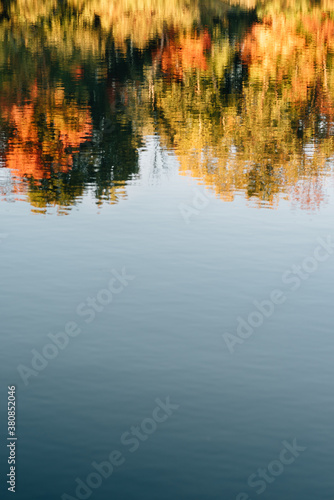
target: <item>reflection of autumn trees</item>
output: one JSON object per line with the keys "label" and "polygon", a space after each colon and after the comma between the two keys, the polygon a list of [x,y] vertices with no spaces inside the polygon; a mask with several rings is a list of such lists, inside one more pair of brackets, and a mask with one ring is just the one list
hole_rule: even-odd
{"label": "reflection of autumn trees", "polygon": [[[55,0],[46,0],[42,3],[37,0],[14,0],[9,9],[10,22],[21,27],[24,38],[31,43],[33,48],[37,49],[36,40],[27,29],[27,24],[37,26],[45,44],[66,55],[73,54],[78,51],[85,57],[102,53],[105,48],[105,44],[111,33],[116,44],[119,49],[126,51],[128,41],[137,48],[143,49],[157,36],[161,36],[166,25],[191,29],[194,23],[199,23],[202,0],[139,0],[69,0],[62,2]],[[215,4],[221,4],[220,0],[211,0]]]}
{"label": "reflection of autumn trees", "polygon": [[[9,99],[2,99],[2,118],[5,119],[10,132],[7,142],[7,149],[5,155],[6,167],[10,169],[16,178],[29,179],[29,198],[33,205],[38,206],[55,203],[66,204],[72,201],[63,187],[61,176],[69,172],[73,162],[73,152],[78,151],[81,144],[89,138],[92,132],[92,124],[90,112],[87,106],[80,106],[74,101],[64,95],[64,90],[61,86],[48,88],[40,88],[35,80],[27,91],[25,97],[20,100],[18,95],[14,94],[15,98],[14,102]],[[82,194],[82,188],[75,189],[75,196]],[[37,192],[45,196],[36,197]]]}
{"label": "reflection of autumn trees", "polygon": [[306,103],[317,88],[317,94],[321,93],[323,98],[328,98],[332,81],[332,68],[328,66],[328,58],[334,48],[334,21],[324,12],[320,17],[318,13],[311,15],[303,15],[298,19],[288,19],[283,15],[268,18],[262,23],[257,23],[245,38],[242,45],[242,58],[249,68],[251,81],[263,84],[269,84],[274,81],[276,85],[283,93],[283,97],[294,103]]}
{"label": "reflection of autumn trees", "polygon": [[[136,168],[136,155],[132,145],[132,130],[125,112],[121,119],[109,120],[104,135],[103,126],[98,130],[98,124],[93,130],[93,119],[87,102],[82,95],[80,104],[70,96],[66,95],[64,88],[60,85],[47,88],[39,88],[35,82],[20,103],[17,93],[15,103],[3,102],[2,109],[2,117],[6,122],[9,129],[5,157],[6,167],[10,169],[15,177],[28,181],[20,187],[27,193],[30,203],[39,209],[52,205],[65,207],[71,205],[89,188],[100,205],[104,200],[114,204],[119,199],[125,197],[124,181]],[[114,104],[118,107],[120,98],[118,94],[114,97]]]}
{"label": "reflection of autumn trees", "polygon": [[106,32],[112,32],[113,38],[118,48],[126,52],[127,42],[130,42],[132,46],[141,49],[145,49],[154,38],[161,38],[167,27],[190,31],[194,25],[200,26],[207,16],[211,23],[213,16],[223,17],[228,10],[225,2],[218,0],[130,0],[123,1],[117,0],[69,0],[69,5],[73,6],[81,13],[85,20],[92,24],[98,22]]}
{"label": "reflection of autumn trees", "polygon": [[[129,0],[125,2],[110,0],[70,0],[61,3],[55,0],[46,0],[42,8],[33,0],[15,0],[0,25],[0,66],[5,70],[1,83],[2,127],[6,132],[6,166],[18,175],[29,179],[28,190],[31,203],[40,208],[48,204],[69,205],[89,187],[98,201],[114,202],[125,195],[125,181],[137,172],[137,150],[145,134],[158,133],[162,141],[178,155],[181,175],[192,175],[212,189],[223,199],[231,200],[238,191],[262,203],[276,205],[281,194],[302,207],[318,206],[323,199],[323,181],[327,166],[326,159],[333,155],[334,79],[334,22],[331,14],[334,10],[331,0],[316,2],[301,0],[233,0],[229,2],[192,0]],[[240,9],[251,9],[250,28],[245,30],[245,18]],[[233,19],[227,10],[227,3],[232,5]]]}
{"label": "reflection of autumn trees", "polygon": [[[74,15],[72,10],[58,2],[46,2],[42,9],[37,2],[17,0],[8,11],[10,15],[0,25],[0,64],[2,75],[0,86],[0,124],[6,148],[2,155],[6,165],[17,178],[26,182],[15,183],[15,188],[28,193],[28,197],[32,204],[41,209],[48,205],[70,205],[89,188],[98,202],[102,200],[112,203],[125,196],[123,180],[136,170],[137,158],[131,125],[126,113],[120,113],[118,92],[114,99],[117,109],[109,108],[106,90],[108,86],[105,57],[107,38],[102,37],[99,27],[91,27]],[[105,130],[102,124],[109,120],[113,125],[112,130]]]}
{"label": "reflection of autumn trees", "polygon": [[[329,15],[315,9],[305,14],[297,12],[291,18],[281,13],[267,17],[261,22],[256,23],[235,48],[240,55],[242,66],[249,76],[243,80],[240,92],[234,94],[222,81],[215,78],[214,63],[214,43],[210,55],[206,56],[206,65],[197,66],[196,71],[190,71],[184,63],[181,72],[180,63],[170,73],[174,80],[172,84],[161,78],[154,82],[154,103],[159,111],[161,132],[170,146],[176,150],[181,162],[181,171],[192,175],[213,188],[222,198],[232,199],[234,191],[242,190],[270,203],[275,203],[278,193],[293,193],[294,199],[304,206],[318,205],[323,197],[321,175],[326,165],[326,159],[333,154],[334,147],[332,135],[333,109],[333,90],[332,86],[334,71],[332,59],[334,24]],[[225,67],[225,75],[237,74],[238,68],[233,67],[231,56]],[[305,151],[311,144],[313,148],[312,156]],[[301,185],[300,180],[306,178],[309,186]],[[182,85],[177,82],[182,74]]]}
{"label": "reflection of autumn trees", "polygon": [[182,80],[184,70],[192,68],[198,68],[205,71],[208,67],[206,54],[209,50],[211,46],[211,38],[207,30],[199,34],[201,35],[190,36],[190,34],[180,36],[179,38],[172,33],[168,33],[164,36],[167,40],[166,45],[161,52],[161,69],[165,74]]}
{"label": "reflection of autumn trees", "polygon": [[64,90],[61,86],[50,89],[43,89],[36,87],[38,83],[34,82],[27,98],[21,103],[15,102],[2,105],[2,114],[6,118],[11,129],[11,136],[8,140],[8,147],[6,155],[6,166],[22,177],[31,176],[38,178],[49,178],[52,170],[67,172],[72,163],[72,151],[78,149],[81,144],[91,136],[92,128],[90,113],[87,107],[80,107],[74,102],[65,98]]}
{"label": "reflection of autumn trees", "polygon": [[123,2],[116,0],[70,0],[71,5],[75,6],[78,10],[82,12],[83,17],[91,23],[98,21],[103,29],[107,31],[112,31],[114,40],[119,49],[126,50],[127,40],[131,40],[131,42],[136,48],[144,49],[154,37],[159,36],[163,33],[165,24],[191,28],[194,21],[199,21],[199,15],[198,0],[169,0],[168,2],[159,0],[130,0]]}

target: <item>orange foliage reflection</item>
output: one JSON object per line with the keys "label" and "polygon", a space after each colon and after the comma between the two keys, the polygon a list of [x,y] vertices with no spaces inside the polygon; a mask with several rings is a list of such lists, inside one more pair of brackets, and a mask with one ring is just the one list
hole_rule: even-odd
{"label": "orange foliage reflection", "polygon": [[208,67],[206,54],[211,47],[211,38],[207,30],[206,30],[198,35],[191,35],[190,33],[180,36],[178,39],[172,31],[170,31],[167,36],[167,44],[163,50],[161,56],[161,68],[164,73],[178,80],[182,80],[185,70],[196,69],[206,71]]}
{"label": "orange foliage reflection", "polygon": [[73,101],[68,102],[65,98],[63,88],[59,87],[44,89],[38,89],[36,82],[31,87],[29,99],[25,100],[21,105],[3,102],[2,107],[2,113],[12,128],[5,157],[7,167],[12,171],[14,175],[22,178],[31,177],[35,179],[50,178],[50,167],[57,172],[67,172],[72,166],[72,153],[92,134],[92,123],[90,113],[87,107],[80,107]]}
{"label": "orange foliage reflection", "polygon": [[318,103],[324,109],[333,108],[333,101],[328,99],[327,86],[327,57],[329,53],[334,51],[334,21],[325,13],[317,12],[299,17],[287,18],[284,14],[265,17],[262,23],[255,24],[244,40],[241,47],[241,56],[244,63],[248,65],[251,79],[264,84],[271,80],[284,85],[284,97],[294,104],[303,103],[308,99],[311,90],[317,87]]}

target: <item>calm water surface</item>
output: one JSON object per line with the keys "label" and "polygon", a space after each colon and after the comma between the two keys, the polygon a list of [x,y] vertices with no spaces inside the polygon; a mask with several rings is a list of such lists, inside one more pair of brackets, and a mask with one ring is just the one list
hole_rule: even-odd
{"label": "calm water surface", "polygon": [[[153,1],[46,0],[42,5],[30,0],[0,3],[0,141],[1,409],[1,498],[12,498],[7,490],[6,409],[7,385],[17,384],[17,500],[93,499],[230,500],[333,500],[333,469],[333,338],[334,216],[334,4],[329,1],[263,2],[251,1]],[[119,450],[124,460],[100,486],[75,492],[78,478],[84,481],[95,470],[91,463],[105,461],[113,450]],[[157,399],[166,400],[179,407],[154,429],[146,422],[148,433],[131,445],[122,435],[152,416]],[[81,332],[60,348],[44,349],[68,322],[76,322]],[[295,442],[303,451],[285,454],[290,464],[278,462],[285,443]],[[105,292],[117,272],[131,277],[114,285],[119,293]],[[36,351],[54,359],[32,364]]]}

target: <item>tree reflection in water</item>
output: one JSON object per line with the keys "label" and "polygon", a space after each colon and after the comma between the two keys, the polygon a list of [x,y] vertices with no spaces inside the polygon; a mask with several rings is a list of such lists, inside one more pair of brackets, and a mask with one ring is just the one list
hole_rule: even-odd
{"label": "tree reflection in water", "polygon": [[315,208],[325,201],[325,182],[331,171],[329,160],[333,154],[334,78],[334,2],[236,1],[139,1],[70,0],[63,2],[49,0],[42,4],[33,0],[1,1],[0,17],[1,115],[1,164],[12,172],[11,195],[16,198],[26,197],[37,210],[44,210],[51,205],[59,206],[62,212],[79,201],[87,190],[93,192],[98,204],[106,202],[115,203],[126,194],[126,182],[139,174],[138,151],[146,137],[155,134],[163,148],[173,151],[178,158],[180,174],[193,176],[224,200],[232,200],[237,192],[263,206],[275,207],[282,197],[303,208]]}

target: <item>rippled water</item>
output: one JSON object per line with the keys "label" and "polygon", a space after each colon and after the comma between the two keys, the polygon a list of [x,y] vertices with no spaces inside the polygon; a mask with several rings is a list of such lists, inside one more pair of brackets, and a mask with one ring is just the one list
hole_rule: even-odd
{"label": "rippled water", "polygon": [[[333,329],[332,286],[334,266],[333,232],[334,74],[334,3],[329,0],[285,2],[281,1],[121,0],[46,0],[43,4],[30,0],[0,3],[0,135],[1,397],[0,420],[4,443],[6,439],[6,386],[17,384],[17,500],[136,498],[253,500],[259,497],[274,500],[331,500],[333,496]],[[94,477],[102,485],[87,487],[87,476],[96,471],[92,463],[106,461],[113,450],[119,450],[124,460],[108,478]],[[166,420],[151,424],[158,397],[163,403],[168,396],[175,407]],[[4,477],[8,470],[6,445],[1,444],[1,496],[10,497]],[[146,419],[147,433],[129,442],[131,432]],[[75,322],[81,333],[71,336],[62,334],[69,322]],[[296,439],[300,452],[282,452]],[[78,477],[86,486],[76,491]]]}

